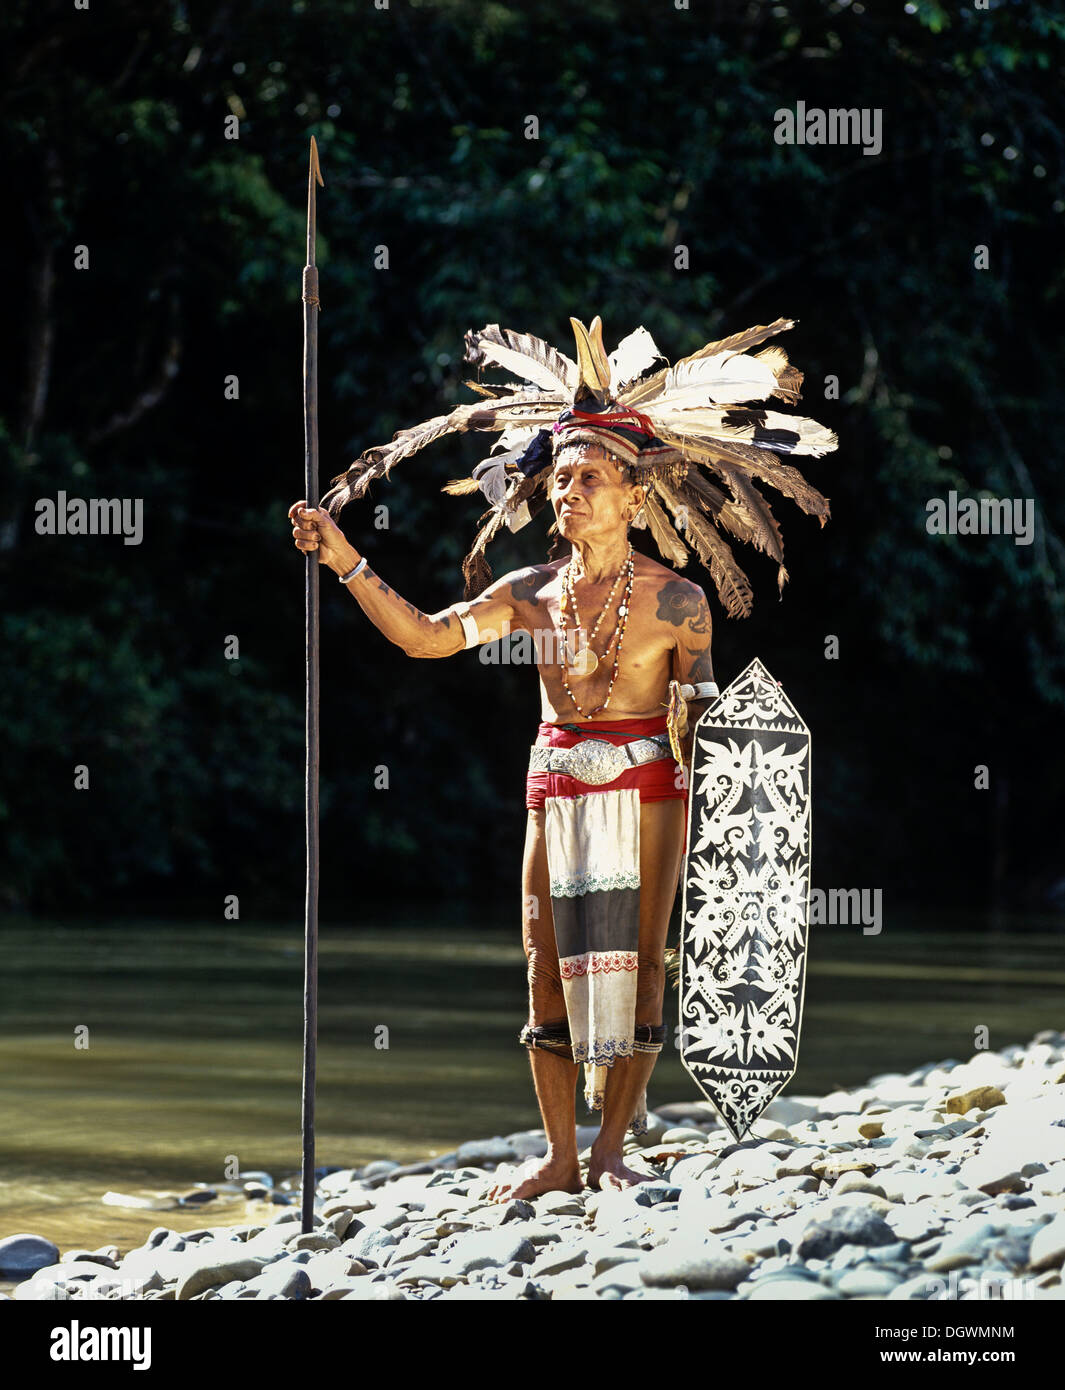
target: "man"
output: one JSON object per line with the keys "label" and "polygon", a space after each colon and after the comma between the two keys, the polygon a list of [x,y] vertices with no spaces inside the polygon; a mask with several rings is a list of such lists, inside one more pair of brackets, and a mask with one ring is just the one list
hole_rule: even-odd
{"label": "man", "polygon": [[[624,1187],[645,1180],[621,1161],[626,1129],[641,1129],[647,1084],[663,1042],[664,946],[684,853],[688,778],[669,753],[665,707],[671,679],[687,684],[712,683],[710,611],[703,590],[665,566],[631,550],[627,534],[649,491],[632,480],[623,443],[614,448],[587,430],[574,429],[558,443],[547,489],[560,537],[572,548],[569,556],[505,575],[472,600],[427,616],[376,576],[325,511],[298,501],[289,511],[297,549],[314,552],[345,581],[366,614],[387,638],[416,658],[444,658],[508,630],[533,633],[542,702],[542,721],[531,762],[523,872],[523,940],[528,962],[529,1023],[523,1031],[549,1151],[491,1192],[496,1200],[581,1188],[575,1121],[575,1088],[582,1060],[586,1065],[589,1103],[603,1111],[600,1132],[591,1149],[587,1183],[595,1188]],[[600,774],[566,750],[589,747],[593,758],[607,745],[632,746],[623,771],[606,781],[581,781]],[[588,881],[587,866],[602,855],[620,867],[619,882]],[[690,716],[693,725],[706,702],[695,701]]]}

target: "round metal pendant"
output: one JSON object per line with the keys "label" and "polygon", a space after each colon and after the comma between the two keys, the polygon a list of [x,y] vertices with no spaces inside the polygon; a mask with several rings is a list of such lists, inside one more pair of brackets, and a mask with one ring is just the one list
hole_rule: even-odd
{"label": "round metal pendant", "polygon": [[589,647],[585,647],[570,655],[569,667],[577,674],[583,676],[589,675],[595,672],[599,664],[599,659],[596,653]]}

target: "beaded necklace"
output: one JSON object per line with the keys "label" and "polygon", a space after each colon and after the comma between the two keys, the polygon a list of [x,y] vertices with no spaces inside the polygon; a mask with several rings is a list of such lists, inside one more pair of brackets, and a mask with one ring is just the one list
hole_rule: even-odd
{"label": "beaded necklace", "polygon": [[[621,646],[629,612],[634,576],[634,560],[632,546],[630,542],[626,559],[620,569],[602,610],[588,639],[588,645],[568,662],[575,674],[586,676],[596,672],[600,659],[590,646],[610,606],[624,574],[626,585],[618,611],[615,629],[603,653],[604,658],[616,642],[613,669],[604,701],[589,713],[593,715],[606,710],[618,675]],[[567,563],[563,575],[560,611],[563,622],[564,658],[570,658],[570,650],[565,638],[566,623],[565,612],[567,600],[572,611],[576,632],[580,631],[580,617],[575,594],[571,563]],[[590,717],[579,705],[570,688],[566,673],[567,659],[562,661],[562,684],[581,719]]]}

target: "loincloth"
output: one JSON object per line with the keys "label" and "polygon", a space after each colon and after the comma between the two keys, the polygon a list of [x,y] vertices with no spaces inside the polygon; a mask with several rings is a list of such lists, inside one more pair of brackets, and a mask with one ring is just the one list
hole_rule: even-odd
{"label": "loincloth", "polygon": [[[640,912],[640,803],[647,801],[687,798],[686,780],[668,750],[663,758],[628,769],[608,783],[592,786],[560,772],[528,772],[526,791],[527,808],[545,808],[545,832],[554,931],[567,1014],[572,1060],[585,1064],[585,1097],[590,1110],[602,1109],[608,1069],[616,1060],[632,1057],[634,1050],[659,1051],[661,1044],[637,1041],[635,1020]],[[579,732],[543,722],[538,731],[554,747],[573,747],[587,737],[602,738],[615,745],[666,733],[665,715],[648,719],[603,721],[602,733],[594,724]],[[646,1093],[638,1101],[630,1127],[635,1134],[646,1133]]]}

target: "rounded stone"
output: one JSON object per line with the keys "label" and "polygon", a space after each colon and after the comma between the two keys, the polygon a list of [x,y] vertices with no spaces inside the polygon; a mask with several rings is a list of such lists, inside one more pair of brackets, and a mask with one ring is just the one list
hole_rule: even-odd
{"label": "rounded stone", "polygon": [[498,1135],[488,1139],[467,1142],[460,1145],[456,1152],[458,1163],[480,1167],[506,1162],[512,1162],[519,1156],[511,1144]]}
{"label": "rounded stone", "polygon": [[797,1246],[797,1252],[802,1259],[827,1258],[844,1245],[878,1246],[896,1244],[897,1236],[881,1215],[860,1206],[849,1206],[834,1209],[825,1216],[810,1222],[804,1230]]}
{"label": "rounded stone", "polygon": [[836,1286],[839,1292],[849,1297],[865,1297],[886,1298],[902,1280],[902,1276],[889,1270],[867,1266],[863,1266],[853,1269],[849,1269],[842,1274]]}
{"label": "rounded stone", "polygon": [[661,1137],[661,1143],[665,1145],[673,1143],[705,1143],[707,1137],[704,1131],[688,1126],[678,1126],[665,1131]]}
{"label": "rounded stone", "polygon": [[[381,1159],[370,1162],[362,1171],[361,1177],[369,1179],[386,1176],[401,1166],[397,1161],[389,1159]],[[341,1172],[331,1176],[338,1180],[343,1176],[345,1170],[341,1170]]]}
{"label": "rounded stone", "polygon": [[293,1251],[301,1251],[314,1252],[335,1250],[340,1247],[341,1241],[337,1234],[332,1231],[300,1233],[286,1242],[287,1248]]}
{"label": "rounded stone", "polygon": [[18,1233],[0,1240],[0,1275],[22,1277],[34,1274],[38,1270],[59,1262],[60,1254],[58,1247],[49,1239],[30,1233]]}
{"label": "rounded stone", "polygon": [[1039,1230],[1033,1238],[1029,1253],[1029,1268],[1034,1271],[1039,1271],[1058,1268],[1065,1264],[1065,1215],[1059,1215]]}
{"label": "rounded stone", "polygon": [[800,1279],[772,1279],[760,1280],[754,1284],[747,1296],[749,1301],[785,1300],[794,1301],[820,1301],[839,1300],[841,1296],[835,1291],[815,1281]]}
{"label": "rounded stone", "polygon": [[683,1286],[694,1291],[732,1291],[750,1275],[750,1263],[723,1247],[698,1245],[693,1242],[675,1240],[668,1241],[643,1258],[638,1265],[639,1276],[643,1283],[653,1288],[662,1288]]}
{"label": "rounded stone", "polygon": [[235,1281],[249,1281],[258,1275],[262,1269],[262,1260],[245,1257],[240,1257],[229,1260],[215,1259],[193,1267],[179,1280],[175,1296],[178,1301],[187,1301],[216,1287]]}
{"label": "rounded stone", "polygon": [[309,1297],[313,1286],[311,1278],[304,1266],[291,1261],[281,1260],[270,1266],[260,1274],[247,1282],[247,1287],[255,1291],[256,1296],[261,1298],[278,1297],[301,1300]]}
{"label": "rounded stone", "polygon": [[956,1091],[947,1097],[945,1108],[948,1113],[965,1114],[972,1110],[988,1110],[1006,1104],[1006,1097],[998,1087],[993,1085],[981,1085],[969,1089]]}
{"label": "rounded stone", "polygon": [[871,1194],[881,1198],[886,1198],[885,1189],[880,1185],[866,1178],[860,1170],[854,1170],[843,1173],[833,1186],[833,1196],[842,1195],[848,1193],[862,1193]]}

